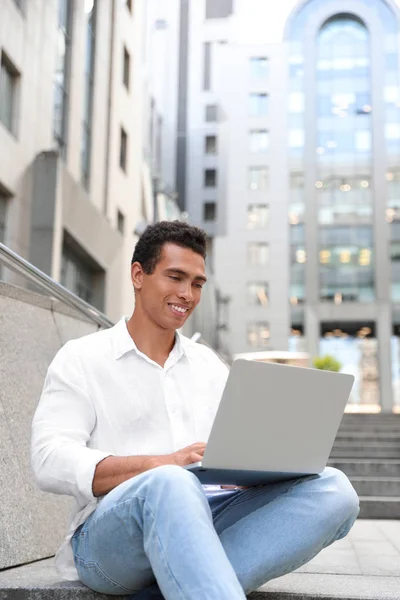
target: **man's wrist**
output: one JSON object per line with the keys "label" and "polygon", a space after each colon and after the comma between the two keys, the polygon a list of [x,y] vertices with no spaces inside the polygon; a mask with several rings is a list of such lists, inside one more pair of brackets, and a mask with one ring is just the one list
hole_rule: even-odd
{"label": "man's wrist", "polygon": [[146,465],[146,470],[149,470],[157,467],[166,465],[173,464],[173,461],[171,459],[171,455],[159,455],[155,456],[150,456],[147,458]]}

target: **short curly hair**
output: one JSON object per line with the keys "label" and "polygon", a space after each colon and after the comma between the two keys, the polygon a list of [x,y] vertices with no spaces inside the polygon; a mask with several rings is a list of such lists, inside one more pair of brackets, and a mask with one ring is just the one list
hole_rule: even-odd
{"label": "short curly hair", "polygon": [[205,259],[206,257],[206,233],[201,229],[181,221],[176,220],[174,221],[161,221],[147,227],[140,237],[135,247],[131,263],[138,262],[140,263],[144,272],[148,275],[152,274],[161,257],[163,246],[167,243],[171,243],[184,248],[188,248],[199,254]]}

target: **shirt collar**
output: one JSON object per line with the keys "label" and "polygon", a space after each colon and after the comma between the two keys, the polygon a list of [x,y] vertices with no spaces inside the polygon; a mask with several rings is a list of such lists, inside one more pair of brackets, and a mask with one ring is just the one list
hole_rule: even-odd
{"label": "shirt collar", "polygon": [[[128,316],[124,316],[112,329],[112,340],[115,360],[117,360],[130,351],[134,351],[138,354],[142,354],[129,334],[126,323],[129,318]],[[185,352],[182,335],[177,330],[175,333],[175,343],[168,359],[168,361],[173,358],[175,363]]]}

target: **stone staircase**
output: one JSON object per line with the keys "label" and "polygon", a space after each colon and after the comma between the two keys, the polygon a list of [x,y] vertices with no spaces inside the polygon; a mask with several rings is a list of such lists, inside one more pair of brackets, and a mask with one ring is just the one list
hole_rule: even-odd
{"label": "stone staircase", "polygon": [[392,414],[347,414],[343,418],[329,460],[329,465],[340,469],[348,476],[360,497],[361,503],[360,517],[371,519],[400,519],[400,415]]}

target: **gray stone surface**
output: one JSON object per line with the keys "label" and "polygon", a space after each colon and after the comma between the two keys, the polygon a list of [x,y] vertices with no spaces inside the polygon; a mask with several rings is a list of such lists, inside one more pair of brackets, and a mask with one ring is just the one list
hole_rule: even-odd
{"label": "gray stone surface", "polygon": [[51,298],[52,301],[51,304],[53,312],[59,314],[66,315],[78,320],[80,322],[86,322],[92,324],[92,320],[84,314],[79,311],[79,310],[60,301],[55,298]]}
{"label": "gray stone surface", "polygon": [[[248,596],[252,600],[262,599],[281,600],[337,600],[399,600],[399,577],[379,577],[316,573],[302,573],[296,572],[274,580]],[[0,573],[0,600],[104,600],[112,597],[94,593],[78,582],[59,581],[51,560],[38,563]],[[113,596],[112,598],[123,600],[127,596]]]}
{"label": "gray stone surface", "polygon": [[362,520],[358,519],[347,537],[325,549],[311,561],[296,572],[312,573],[346,574],[364,576],[383,576],[398,577],[399,595],[400,599],[400,521]]}
{"label": "gray stone surface", "polygon": [[375,519],[400,519],[400,498],[390,496],[382,497],[374,497],[360,496],[360,518]]}
{"label": "gray stone surface", "polygon": [[29,304],[43,308],[50,309],[51,305],[51,297],[38,293],[32,291],[21,287],[0,281],[0,296],[3,297],[17,300],[21,302],[25,302]]}
{"label": "gray stone surface", "polygon": [[338,599],[345,600],[400,600],[400,583],[397,577],[380,577],[344,575],[294,573],[270,582],[248,597],[253,600],[265,598],[270,598],[274,600],[334,600]]}
{"label": "gray stone surface", "polygon": [[80,337],[89,334],[97,332],[99,328],[96,324],[80,321],[75,317],[55,312],[53,314],[55,324],[61,344],[64,345],[68,340]]}
{"label": "gray stone surface", "polygon": [[95,331],[97,327],[74,318],[69,314],[51,311],[51,299],[7,284],[0,284],[0,471],[1,475],[0,500],[0,569],[54,555],[64,536],[71,499],[42,493],[38,490],[32,476],[30,462],[31,421],[39,399],[48,365],[58,350],[67,340]]}
{"label": "gray stone surface", "polygon": [[[321,552],[317,557],[295,572],[270,582],[248,597],[254,600],[260,599],[283,600],[337,600],[400,600],[400,521],[378,521],[358,520],[349,535]],[[42,599],[71,600],[75,599],[90,600],[106,598],[93,593],[78,582],[60,581],[53,564],[53,560],[45,560],[38,563],[0,572],[0,600],[33,600]]]}
{"label": "gray stone surface", "polygon": [[357,476],[388,477],[400,477],[400,459],[352,459],[354,458],[348,459],[341,458],[339,459],[329,459],[328,465],[339,469],[345,472],[348,477]]}

